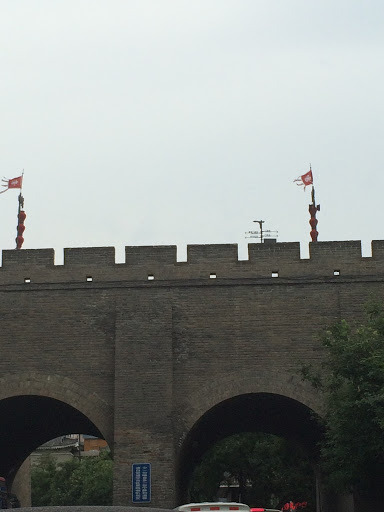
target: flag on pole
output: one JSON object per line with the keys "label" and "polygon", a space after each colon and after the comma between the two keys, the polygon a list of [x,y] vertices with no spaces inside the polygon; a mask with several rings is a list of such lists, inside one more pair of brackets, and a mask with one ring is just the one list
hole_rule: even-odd
{"label": "flag on pole", "polygon": [[310,171],[309,171],[303,175],[300,176],[293,181],[299,186],[304,186],[304,190],[305,190],[306,186],[313,184],[313,177],[311,169]]}
{"label": "flag on pole", "polygon": [[1,186],[6,188],[5,189],[0,191],[0,193],[4,193],[6,191],[10,189],[21,189],[22,187],[23,176],[21,176],[11,179],[2,179],[1,181],[5,183]]}

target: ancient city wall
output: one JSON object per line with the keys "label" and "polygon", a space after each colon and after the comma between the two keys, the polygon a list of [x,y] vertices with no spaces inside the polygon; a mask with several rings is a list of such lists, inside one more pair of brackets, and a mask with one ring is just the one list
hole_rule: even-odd
{"label": "ancient city wall", "polygon": [[268,279],[272,278],[287,279],[329,278],[351,276],[373,276],[384,275],[384,241],[372,241],[372,257],[362,257],[361,241],[319,242],[310,244],[310,258],[300,259],[300,243],[279,243],[249,244],[248,249],[249,259],[245,260],[238,260],[238,248],[236,244],[200,245],[188,245],[187,250],[187,262],[178,262],[176,258],[176,246],[126,246],[125,251],[125,263],[115,263],[115,251],[114,247],[64,249],[64,265],[55,265],[53,249],[3,250],[2,255],[2,265],[0,269],[0,285],[25,283],[30,284],[83,282],[130,281],[152,281],[203,279],[240,279],[245,278]]}
{"label": "ancient city wall", "polygon": [[[323,328],[341,318],[354,319],[361,317],[363,304],[371,297],[384,298],[384,241],[372,241],[372,257],[362,257],[360,241],[311,243],[309,259],[300,258],[300,243],[269,243],[248,245],[248,260],[239,260],[237,245],[190,245],[187,249],[187,261],[177,261],[176,246],[125,247],[125,263],[116,263],[114,247],[64,249],[64,264],[56,266],[54,249],[4,250],[0,269],[1,361],[2,389],[11,391],[0,398],[21,394],[45,395],[63,401],[84,413],[109,439],[115,450],[115,504],[129,504],[131,499],[131,462],[149,462],[153,464],[153,504],[170,507],[176,505],[176,468],[181,459],[183,444],[197,421],[218,404],[244,394],[265,394],[284,397],[316,412],[320,412],[319,397],[312,389],[300,382],[297,373],[301,362],[318,363],[323,356],[317,335]],[[83,404],[88,392],[94,394],[101,405],[101,413],[88,414],[88,407]],[[81,390],[83,401],[72,398],[71,387]],[[291,421],[288,414],[280,423],[285,426]],[[290,434],[296,429],[293,421]]]}

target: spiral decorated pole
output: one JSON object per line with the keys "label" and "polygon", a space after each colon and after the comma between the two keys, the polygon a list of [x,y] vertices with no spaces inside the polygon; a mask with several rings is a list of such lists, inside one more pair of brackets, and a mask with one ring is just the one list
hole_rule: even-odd
{"label": "spiral decorated pole", "polygon": [[18,215],[18,220],[16,242],[16,250],[20,250],[23,244],[24,240],[23,235],[25,228],[24,222],[26,218],[26,214],[24,210],[22,209],[24,206],[24,199],[21,193],[20,193],[18,198],[19,202]]}
{"label": "spiral decorated pole", "polygon": [[316,215],[317,211],[320,211],[320,205],[316,205],[315,198],[315,191],[313,185],[312,187],[312,202],[309,206],[310,219],[309,221],[311,228],[310,234],[312,241],[313,242],[317,242],[318,234],[317,228],[318,220],[316,219]]}
{"label": "spiral decorated pole", "polygon": [[16,236],[16,249],[21,249],[22,245],[24,241],[23,235],[25,228],[24,222],[26,218],[26,213],[22,210],[21,210],[18,215],[17,238]]}

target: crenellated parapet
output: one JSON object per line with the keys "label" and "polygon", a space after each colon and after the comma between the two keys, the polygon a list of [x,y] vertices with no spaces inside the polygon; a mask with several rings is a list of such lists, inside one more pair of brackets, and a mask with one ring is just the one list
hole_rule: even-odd
{"label": "crenellated parapet", "polygon": [[115,247],[102,247],[68,248],[64,249],[64,265],[55,265],[55,254],[53,249],[42,249],[6,250],[2,251],[2,265],[0,269],[0,285],[27,283],[56,283],[133,281],[131,282],[197,280],[212,279],[220,280],[237,279],[270,279],[289,280],[326,278],[331,279],[347,277],[373,277],[384,276],[384,240],[372,241],[372,257],[362,257],[361,241],[339,241],[310,243],[309,258],[300,258],[300,244],[296,242],[272,243],[254,243],[248,245],[248,260],[239,260],[237,244],[223,244],[191,245],[187,246],[187,261],[177,261],[177,246],[125,246],[125,263],[115,263]]}

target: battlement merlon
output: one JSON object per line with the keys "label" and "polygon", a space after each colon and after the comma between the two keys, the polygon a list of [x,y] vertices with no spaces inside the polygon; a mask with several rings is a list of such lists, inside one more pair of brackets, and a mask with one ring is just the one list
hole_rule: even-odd
{"label": "battlement merlon", "polygon": [[375,260],[383,260],[384,258],[384,240],[375,240],[371,242],[372,254],[372,258]]}
{"label": "battlement merlon", "polygon": [[309,250],[310,259],[315,262],[327,261],[335,263],[341,262],[357,262],[362,259],[361,241],[356,241],[328,242],[324,242],[310,243]]}
{"label": "battlement merlon", "polygon": [[108,266],[115,266],[115,247],[87,247],[85,248],[68,248],[64,249],[64,265],[67,266],[87,265]]}
{"label": "battlement merlon", "polygon": [[300,242],[288,242],[286,243],[270,243],[258,244],[254,243],[248,245],[248,249],[249,261],[257,265],[260,262],[272,264],[276,266],[283,262],[292,264],[300,261]]}
{"label": "battlement merlon", "polygon": [[239,260],[237,244],[187,245],[187,261],[177,262],[177,246],[125,246],[125,263],[115,263],[115,247],[98,247],[68,248],[64,249],[64,265],[54,265],[54,249],[41,249],[3,250],[0,271],[0,285],[14,284],[22,282],[41,283],[96,281],[94,282],[117,281],[173,280],[206,279],[213,276],[219,279],[267,278],[276,277],[289,279],[343,276],[384,276],[384,240],[372,241],[372,257],[362,257],[361,241],[310,242],[310,258],[300,258],[300,242],[266,243],[248,243],[248,260]]}
{"label": "battlement merlon", "polygon": [[172,265],[176,263],[177,259],[177,246],[125,246],[125,264],[130,265],[151,265],[155,264],[157,265],[161,264]]}
{"label": "battlement merlon", "polygon": [[210,244],[206,245],[187,245],[187,262],[191,264],[197,264],[206,263],[211,265],[217,263],[234,263],[238,262],[238,248],[237,244]]}
{"label": "battlement merlon", "polygon": [[33,267],[33,266],[54,267],[54,249],[25,249],[21,250],[2,250],[2,269],[13,269],[21,265]]}

